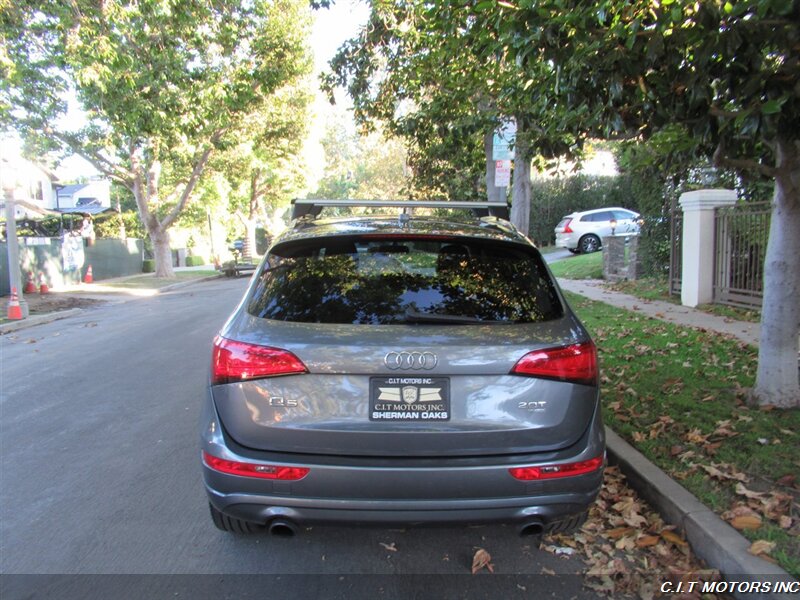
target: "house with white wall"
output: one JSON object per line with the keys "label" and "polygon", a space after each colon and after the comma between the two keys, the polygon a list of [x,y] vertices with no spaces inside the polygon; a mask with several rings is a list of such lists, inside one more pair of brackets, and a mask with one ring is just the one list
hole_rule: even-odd
{"label": "house with white wall", "polygon": [[110,192],[112,183],[108,179],[93,178],[83,183],[75,184],[61,184],[56,174],[45,166],[22,157],[18,148],[0,139],[0,178],[5,186],[12,185],[14,189],[14,199],[19,202],[16,207],[16,215],[18,219],[41,217],[51,211],[66,213],[87,213],[92,215],[108,210],[111,206]]}
{"label": "house with white wall", "polygon": [[41,217],[48,209],[54,209],[56,202],[56,195],[54,185],[58,182],[56,177],[48,168],[25,159],[5,144],[0,144],[0,178],[3,182],[4,187],[9,186],[13,187],[14,199],[21,202],[16,208],[17,219]]}
{"label": "house with white wall", "polygon": [[111,183],[109,179],[94,179],[84,183],[56,186],[56,205],[52,207],[60,212],[68,213],[75,212],[93,214],[107,210],[111,207],[110,193]]}

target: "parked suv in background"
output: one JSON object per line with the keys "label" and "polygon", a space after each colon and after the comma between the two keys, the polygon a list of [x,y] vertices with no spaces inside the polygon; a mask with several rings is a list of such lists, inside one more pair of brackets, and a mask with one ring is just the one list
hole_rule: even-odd
{"label": "parked suv in background", "polygon": [[[267,528],[274,533],[292,535],[301,524],[320,522],[401,524],[510,522],[526,535],[578,528],[600,488],[605,458],[605,442],[600,410],[596,349],[587,331],[569,308],[537,249],[503,217],[508,207],[500,203],[295,201],[293,225],[269,249],[240,304],[215,340],[201,435],[201,457],[213,524],[222,530],[245,533]],[[316,219],[322,207],[356,205],[478,209],[484,216],[465,219],[400,215]]]}
{"label": "parked suv in background", "polygon": [[627,236],[638,235],[640,228],[640,214],[623,208],[614,207],[597,209],[573,213],[564,217],[555,228],[556,240],[555,246],[566,248],[573,252],[590,253],[601,249],[602,237],[613,235]]}

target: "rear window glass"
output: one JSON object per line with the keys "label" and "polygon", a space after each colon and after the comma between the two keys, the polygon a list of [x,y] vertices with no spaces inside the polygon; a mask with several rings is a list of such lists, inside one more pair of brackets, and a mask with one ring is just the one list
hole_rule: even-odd
{"label": "rear window glass", "polygon": [[447,324],[536,322],[560,318],[563,310],[547,271],[537,253],[515,245],[477,240],[451,240],[385,237],[381,238],[318,239],[276,246],[268,257],[248,305],[248,313],[259,317],[284,321],[353,324]]}

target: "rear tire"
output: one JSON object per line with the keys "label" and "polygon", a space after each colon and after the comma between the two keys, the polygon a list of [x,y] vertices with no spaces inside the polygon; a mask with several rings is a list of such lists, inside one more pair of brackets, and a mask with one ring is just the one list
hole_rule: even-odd
{"label": "rear tire", "polygon": [[261,532],[265,530],[265,525],[242,520],[224,514],[209,503],[209,507],[213,523],[219,530],[237,534],[251,534]]}
{"label": "rear tire", "polygon": [[599,238],[596,235],[590,234],[582,237],[579,242],[578,247],[581,253],[591,253],[599,250],[601,243]]}
{"label": "rear tire", "polygon": [[546,525],[544,533],[549,534],[572,534],[582,527],[588,517],[588,511],[570,516],[562,520],[549,523]]}

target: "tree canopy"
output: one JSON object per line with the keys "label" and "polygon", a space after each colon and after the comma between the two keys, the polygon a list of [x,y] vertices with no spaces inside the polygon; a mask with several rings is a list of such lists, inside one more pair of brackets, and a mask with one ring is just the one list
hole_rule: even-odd
{"label": "tree canopy", "polygon": [[[116,1],[35,2],[23,0],[5,5],[0,23],[4,52],[0,59],[0,119],[3,125],[14,127],[37,149],[71,151],[86,157],[102,172],[129,188],[136,198],[139,212],[155,247],[158,276],[171,275],[168,229],[190,200],[212,151],[232,144],[248,116],[264,104],[274,92],[306,73],[310,66],[305,45],[309,4],[300,0],[253,1],[145,0],[133,4]],[[80,111],[69,111],[68,100],[75,97]]]}

